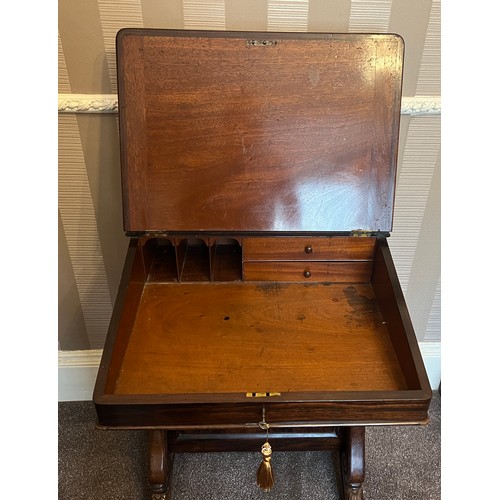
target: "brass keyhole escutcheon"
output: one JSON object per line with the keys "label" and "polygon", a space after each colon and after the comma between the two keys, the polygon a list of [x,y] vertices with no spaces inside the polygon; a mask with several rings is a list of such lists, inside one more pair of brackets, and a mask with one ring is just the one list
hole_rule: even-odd
{"label": "brass keyhole escutcheon", "polygon": [[311,275],[311,271],[306,269],[305,271],[304,269],[303,276],[306,278],[310,278],[312,274]]}
{"label": "brass keyhole escutcheon", "polygon": [[306,254],[311,254],[313,251],[312,246],[308,245],[309,246],[306,246],[304,250]]}

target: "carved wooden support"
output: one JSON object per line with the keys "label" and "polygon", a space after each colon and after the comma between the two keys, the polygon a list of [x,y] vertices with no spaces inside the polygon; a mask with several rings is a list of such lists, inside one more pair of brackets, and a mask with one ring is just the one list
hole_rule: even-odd
{"label": "carved wooden support", "polygon": [[341,453],[342,480],[344,493],[344,500],[363,500],[362,484],[365,478],[365,427],[349,427],[345,429],[345,441]]}
{"label": "carved wooden support", "polygon": [[153,500],[164,500],[167,498],[166,494],[169,486],[169,478],[171,467],[171,457],[167,449],[167,436],[165,431],[161,430],[153,430],[149,432],[149,466],[148,479],[153,496]]}

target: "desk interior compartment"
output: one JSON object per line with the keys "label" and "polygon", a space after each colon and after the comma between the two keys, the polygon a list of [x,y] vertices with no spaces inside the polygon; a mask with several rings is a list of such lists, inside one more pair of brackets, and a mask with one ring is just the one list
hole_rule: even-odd
{"label": "desk interior compartment", "polygon": [[[251,393],[280,394],[275,400],[334,401],[348,394],[351,399],[396,398],[411,394],[423,397],[426,380],[414,335],[398,291],[394,291],[395,272],[386,239],[376,241],[370,264],[370,279],[364,282],[290,282],[230,280],[217,282],[206,280],[180,281],[151,279],[158,276],[156,259],[166,255],[172,267],[172,245],[163,241],[134,244],[131,269],[143,270],[142,279],[139,272],[122,295],[129,313],[122,317],[115,333],[115,346],[106,377],[105,392],[112,399],[132,397],[148,400],[177,401],[242,401]],[[209,269],[210,251],[223,262],[228,257],[228,267],[214,265],[214,277],[237,278],[237,262],[241,262],[241,247],[237,241],[224,240],[192,253],[207,259],[205,271]]]}
{"label": "desk interior compartment", "polygon": [[145,281],[153,283],[176,282],[238,281],[242,279],[242,252],[240,243],[238,239],[217,237],[211,238],[200,238],[187,236],[173,237],[160,236],[156,237],[141,238],[140,242],[142,262],[147,276]]}

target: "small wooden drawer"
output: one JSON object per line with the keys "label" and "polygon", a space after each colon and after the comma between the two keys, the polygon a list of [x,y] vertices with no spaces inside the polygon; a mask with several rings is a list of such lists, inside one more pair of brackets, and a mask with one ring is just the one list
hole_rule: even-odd
{"label": "small wooden drawer", "polygon": [[369,282],[371,278],[372,262],[303,262],[283,261],[279,262],[265,261],[252,261],[243,263],[243,281],[270,281],[293,282],[351,282],[362,283]]}
{"label": "small wooden drawer", "polygon": [[245,238],[243,244],[243,260],[294,261],[326,261],[337,260],[341,261],[360,260],[372,260],[376,242],[376,237],[340,237],[257,237]]}

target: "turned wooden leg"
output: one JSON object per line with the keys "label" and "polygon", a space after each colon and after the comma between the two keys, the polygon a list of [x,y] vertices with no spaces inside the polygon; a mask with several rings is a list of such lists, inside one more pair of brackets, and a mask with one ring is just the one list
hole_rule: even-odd
{"label": "turned wooden leg", "polygon": [[167,449],[167,436],[165,431],[161,430],[153,430],[149,432],[149,467],[148,478],[152,494],[153,500],[166,500],[168,491],[171,465],[171,455]]}
{"label": "turned wooden leg", "polygon": [[349,427],[345,429],[345,438],[341,453],[341,462],[343,490],[345,500],[363,500],[362,484],[365,478],[365,427]]}

